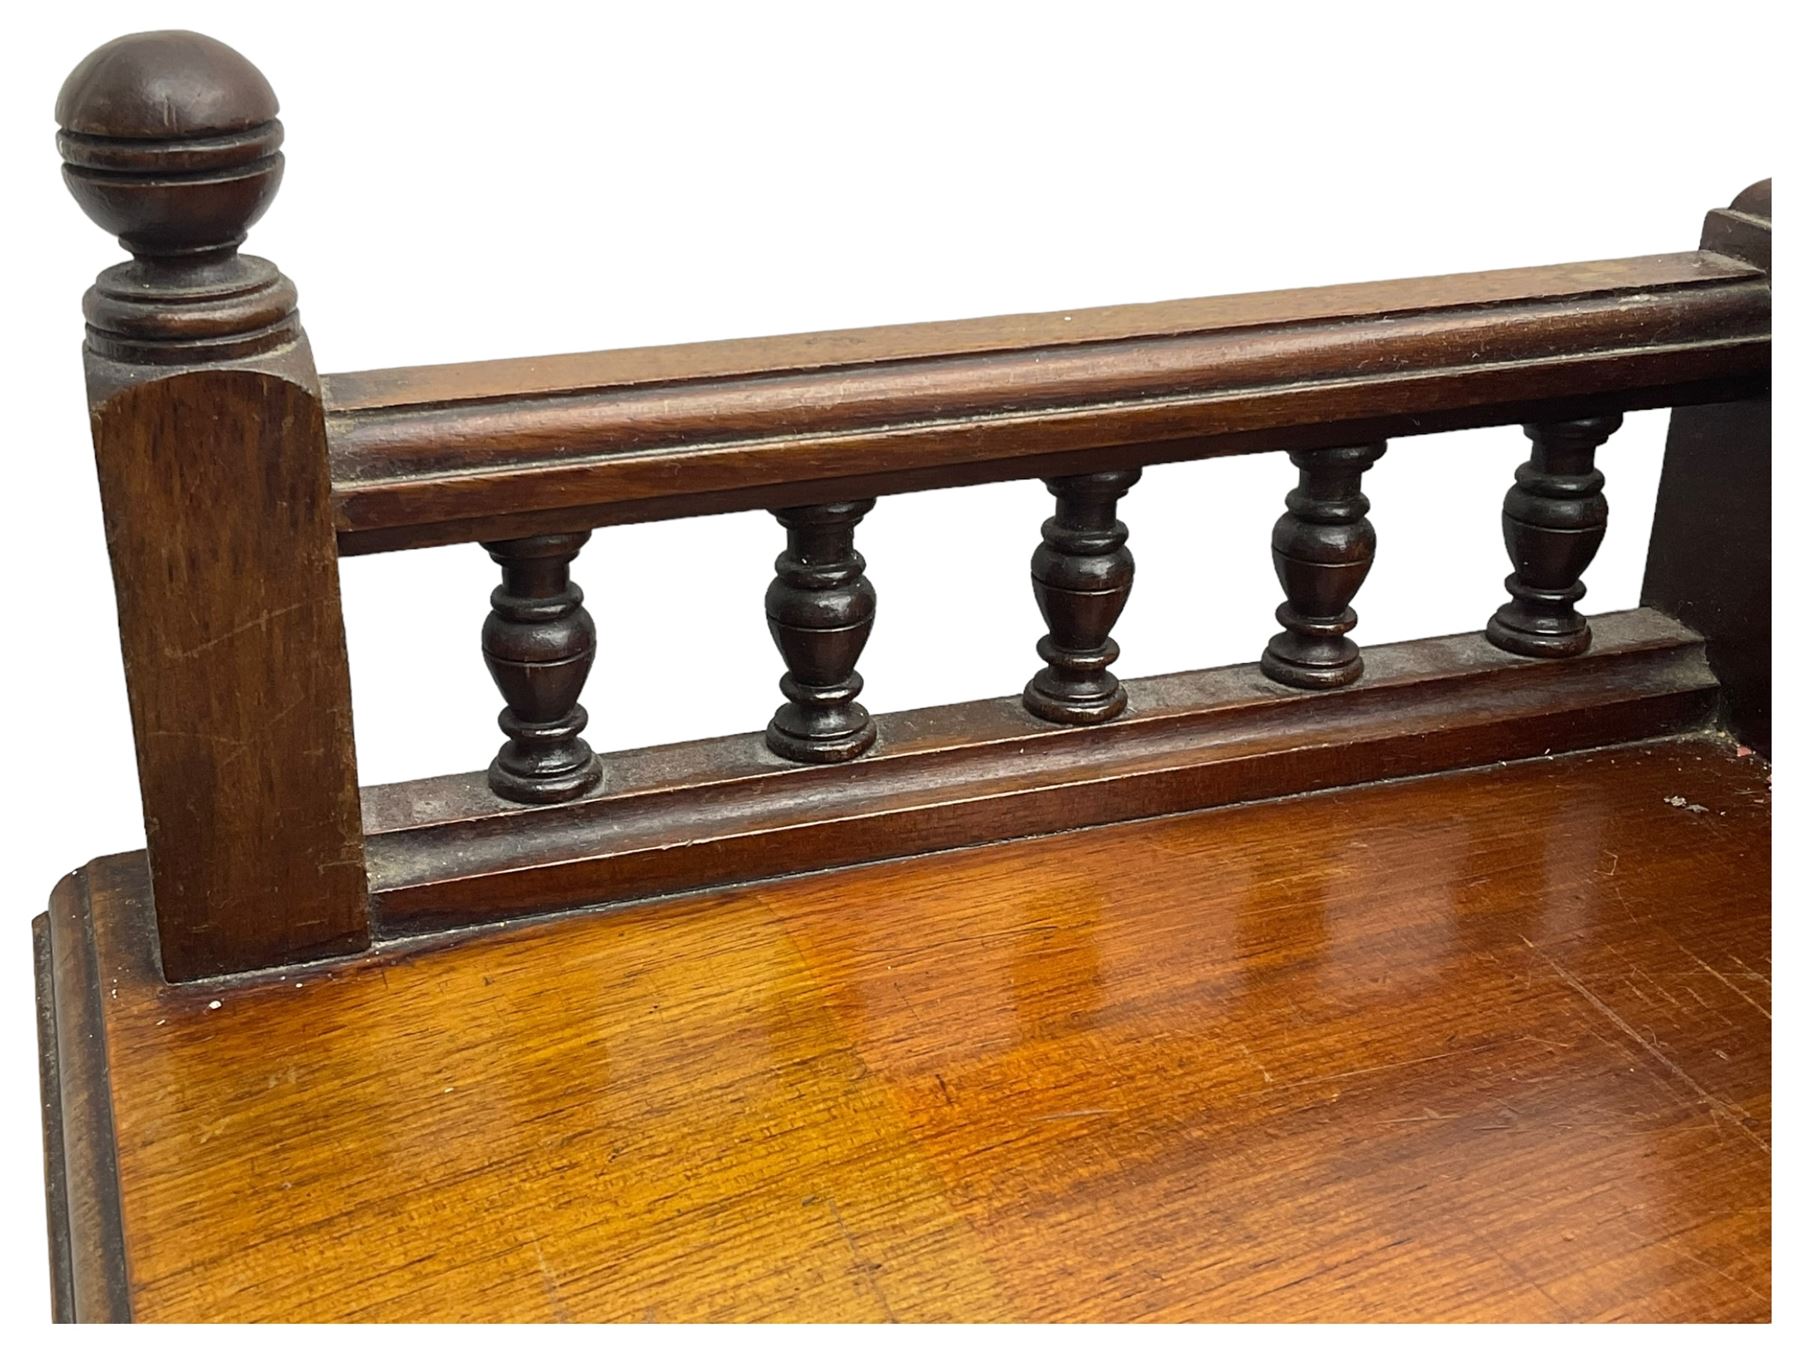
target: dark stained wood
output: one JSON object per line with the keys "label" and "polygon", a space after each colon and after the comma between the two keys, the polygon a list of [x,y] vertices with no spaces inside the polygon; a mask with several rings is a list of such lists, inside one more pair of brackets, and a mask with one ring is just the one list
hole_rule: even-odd
{"label": "dark stained wood", "polygon": [[93,867],[97,967],[119,984],[103,1002],[134,1316],[148,1320],[782,1320],[1763,1321],[1771,1301],[1769,826],[1767,764],[1701,736],[1063,835],[428,944],[207,987],[163,987],[153,977],[136,859]]}
{"label": "dark stained wood", "polygon": [[1379,443],[1294,453],[1290,457],[1300,470],[1298,487],[1286,497],[1287,510],[1278,520],[1272,535],[1272,553],[1276,574],[1286,598],[1275,613],[1284,630],[1271,639],[1259,662],[1263,673],[1280,684],[1303,689],[1331,689],[1354,683],[1364,666],[1357,643],[1346,636],[1358,620],[1350,603],[1366,578],[1374,559],[1376,534],[1368,519],[1369,501],[1360,490],[1362,473],[1385,453],[1385,444]]}
{"label": "dark stained wood", "polygon": [[[328,528],[317,395],[278,376],[236,370],[194,370],[128,387],[95,407],[93,422],[166,973],[181,980],[352,950],[367,943],[367,908],[347,669],[334,552]],[[229,509],[195,510],[196,502],[230,503]]]}
{"label": "dark stained wood", "polygon": [[1391,436],[1759,394],[1768,381],[1769,297],[1766,276],[1750,264],[1706,252],[1243,297],[525,361],[336,376],[327,381],[338,532],[346,554],[739,509],[781,507],[1008,478],[1062,475],[1219,454],[1329,447]]}
{"label": "dark stained wood", "polygon": [[246,230],[271,201],[282,170],[274,99],[260,75],[230,48],[194,34],[152,32],[110,43],[74,71],[58,103],[67,182],[86,212],[134,252],[132,261],[107,270],[87,297],[87,369],[94,440],[114,579],[166,975],[188,979],[354,950],[368,944],[366,889],[322,409],[316,377],[294,307],[294,287],[269,263],[236,252]]}
{"label": "dark stained wood", "polygon": [[1125,709],[1128,694],[1108,668],[1119,656],[1118,644],[1110,635],[1128,600],[1134,573],[1134,561],[1126,543],[1128,531],[1115,515],[1118,501],[1140,477],[1141,470],[1125,469],[1046,480],[1057,502],[1054,514],[1042,524],[1042,541],[1032,557],[1031,572],[1034,596],[1050,631],[1038,642],[1038,655],[1048,664],[1028,683],[1022,699],[1027,710],[1050,722],[1083,726],[1109,720]]}
{"label": "dark stained wood", "polygon": [[[117,972],[108,972],[105,990],[94,930],[87,868],[66,877],[54,891],[42,923],[43,957],[38,969],[38,1001],[48,1009],[45,1128],[56,1135],[46,1151],[46,1167],[57,1169],[45,1196],[53,1250],[63,1261],[52,1273],[58,1321],[130,1321],[131,1295],[119,1201],[117,1146],[107,1045],[106,1006],[117,986]],[[160,983],[150,915],[139,913],[145,944],[137,959],[145,982]],[[140,904],[148,902],[141,854],[133,873]]]}
{"label": "dark stained wood", "polygon": [[[92,220],[117,237],[138,262],[149,257],[230,268],[238,263],[229,254],[272,201],[282,175],[282,130],[275,94],[261,73],[234,49],[203,35],[182,30],[132,34],[102,45],[75,67],[60,90],[55,109],[66,184]],[[141,274],[162,290],[162,273],[145,268]]]}
{"label": "dark stained wood", "polygon": [[508,739],[487,772],[490,789],[510,801],[528,803],[562,802],[588,792],[602,780],[602,765],[581,735],[589,717],[578,700],[595,658],[596,632],[579,587],[570,580],[570,566],[589,536],[582,532],[487,543],[486,550],[502,568],[503,582],[491,595],[492,611],[483,625],[482,648],[486,664],[507,703],[498,720]]}
{"label": "dark stained wood", "polygon": [[[1767,755],[1771,742],[1772,427],[1770,401],[1763,399],[1678,409],[1672,414],[1644,580],[1643,603],[1669,613],[1708,638],[1708,656],[1724,687],[1728,724],[1748,744]],[[1707,245],[1768,267],[1771,247],[1770,188],[1767,179],[1743,192],[1729,210],[1712,212],[1704,229]]]}
{"label": "dark stained wood", "polygon": [[34,976],[36,981],[40,1097],[44,1154],[45,1208],[49,1254],[52,1320],[61,1324],[76,1320],[67,1185],[55,1001],[48,913],[37,915],[32,924]]}
{"label": "dark stained wood", "polygon": [[854,548],[854,529],[875,503],[862,499],[797,507],[776,513],[787,534],[788,546],[775,560],[776,575],[765,593],[765,612],[772,637],[787,667],[779,686],[787,701],[777,709],[764,734],[767,747],[782,759],[802,763],[840,763],[860,756],[876,741],[876,727],[867,710],[856,700],[865,683],[855,667],[872,629],[877,599],[861,554]]}
{"label": "dark stained wood", "polygon": [[[239,53],[197,34],[163,31],[111,42],[76,68],[56,108],[69,190],[130,251],[86,296],[88,388],[147,823],[147,852],[102,859],[63,881],[34,929],[53,1294],[58,1319],[1766,1319],[1770,1313],[1769,766],[1719,724],[1768,744],[1769,184],[1709,215],[1700,252],[1407,282],[318,380],[287,278],[238,248],[280,184],[282,131],[273,90]],[[596,637],[569,566],[597,524],[769,507],[789,533],[765,602],[788,700],[761,734],[593,758],[579,701]],[[856,669],[876,603],[853,530],[882,492],[1042,476],[1059,498],[1031,570],[1049,633],[1026,696],[870,719]],[[482,641],[510,738],[488,773],[357,790],[336,554],[481,539],[503,570]],[[1303,471],[1273,542],[1286,603],[1263,663],[1133,682],[1129,697],[1107,670],[1133,569],[1116,505],[1147,463],[1282,448]],[[1374,555],[1360,479],[1387,436],[1522,421],[1535,446],[1504,513],[1514,600],[1480,633],[1357,651],[1350,602]],[[1678,405],[1642,609],[1588,621],[1574,608],[1606,518],[1593,452],[1631,408]]]}
{"label": "dark stained wood", "polygon": [[1672,615],[1707,637],[1709,659],[1724,688],[1728,723],[1744,741],[1766,755],[1771,745],[1772,483],[1771,406],[1767,399],[1678,410],[1672,416],[1643,586],[1643,603]]}
{"label": "dark stained wood", "polygon": [[34,917],[32,928],[39,1059],[39,1083],[44,1156],[45,1212],[47,1230],[52,1321],[61,1324],[77,1320],[73,1271],[73,1234],[70,1219],[56,1008],[48,913]]}
{"label": "dark stained wood", "polygon": [[1769,274],[1772,264],[1772,180],[1764,179],[1742,191],[1729,207],[1709,212],[1702,233],[1701,250],[1743,261]]}
{"label": "dark stained wood", "polygon": [[1053,727],[1007,698],[883,716],[881,742],[853,764],[774,768],[760,736],[748,735],[609,755],[607,789],[576,804],[522,811],[497,803],[478,774],[373,788],[365,793],[371,883],[382,932],[423,932],[582,905],[613,903],[898,856],[1653,736],[1707,724],[1716,705],[1717,687],[1693,635],[1652,610],[1596,618],[1597,644],[1587,658],[1551,666],[1498,652],[1476,634],[1370,648],[1365,680],[1328,696],[1273,689],[1254,665],[1135,681],[1131,711],[1114,721],[1090,727]]}
{"label": "dark stained wood", "polygon": [[1570,657],[1586,650],[1592,637],[1587,620],[1575,607],[1587,590],[1579,578],[1597,552],[1606,530],[1607,504],[1603,493],[1604,477],[1594,466],[1595,449],[1620,427],[1621,417],[1610,415],[1556,423],[1529,424],[1524,428],[1533,445],[1531,458],[1517,470],[1515,483],[1505,496],[1502,521],[1506,547],[1515,569],[1505,582],[1512,599],[1498,609],[1488,624],[1488,640],[1508,651],[1535,657]]}

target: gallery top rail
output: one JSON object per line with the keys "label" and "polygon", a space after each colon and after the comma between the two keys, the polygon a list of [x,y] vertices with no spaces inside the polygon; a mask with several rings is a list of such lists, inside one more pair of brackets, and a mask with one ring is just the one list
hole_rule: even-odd
{"label": "gallery top rail", "polygon": [[1753,260],[1707,251],[1141,305],[561,356],[324,376],[337,531],[343,552],[357,553],[1024,477],[1591,413],[1733,399],[1767,386],[1770,356],[1769,277]]}
{"label": "gallery top rail", "polygon": [[1747,397],[1766,389],[1771,351],[1766,183],[1713,216],[1698,252],[1199,300],[651,349],[317,377],[299,324],[296,288],[272,263],[237,252],[281,182],[283,129],[271,86],[237,51],[195,33],[135,33],[95,50],[68,78],[57,105],[65,180],[83,208],[134,256],[103,273],[85,301],[92,402],[184,369],[261,369],[309,389],[324,413],[333,528],[342,554],[510,538],[628,521],[874,496],[903,491],[1274,449],[1293,451],[1423,432]]}

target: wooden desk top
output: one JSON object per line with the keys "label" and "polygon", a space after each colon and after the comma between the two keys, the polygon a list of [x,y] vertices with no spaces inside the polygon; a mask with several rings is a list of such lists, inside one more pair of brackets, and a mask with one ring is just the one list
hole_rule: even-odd
{"label": "wooden desk top", "polygon": [[1770,987],[1768,767],[1717,738],[1697,737],[998,845],[399,949],[272,982],[170,987],[145,977],[136,858],[103,862],[89,871],[131,1312],[140,1319],[1766,1319],[1770,1313]]}

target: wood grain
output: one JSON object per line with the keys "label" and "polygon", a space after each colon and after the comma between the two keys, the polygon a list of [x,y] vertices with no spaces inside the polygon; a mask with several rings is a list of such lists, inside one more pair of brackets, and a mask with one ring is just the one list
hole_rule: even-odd
{"label": "wood grain", "polygon": [[1764,1320],[1770,1311],[1768,767],[1705,735],[1084,832],[496,931],[449,947],[413,944],[273,977],[170,988],[151,979],[138,864],[112,859],[92,869],[104,1011],[134,1316],[148,1319],[1215,1319]]}
{"label": "wood grain", "polygon": [[158,911],[166,973],[173,979],[201,977],[356,949],[367,944],[368,918],[348,679],[336,562],[328,524],[317,394],[277,375],[247,370],[194,370],[130,385],[95,406],[93,426]]}
{"label": "wood grain", "polygon": [[1769,378],[1768,277],[1751,263],[1706,252],[1134,307],[326,378],[339,548],[350,553],[585,528],[631,520],[876,497],[893,492],[1031,476],[1058,476],[1219,454],[1316,448],[1429,431],[1756,395]]}

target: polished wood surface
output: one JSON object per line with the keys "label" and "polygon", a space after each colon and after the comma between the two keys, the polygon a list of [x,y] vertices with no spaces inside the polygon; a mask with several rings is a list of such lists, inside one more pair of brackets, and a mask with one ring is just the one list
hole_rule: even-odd
{"label": "polished wood surface", "polygon": [[[1719,727],[1767,744],[1767,546],[1770,194],[1762,183],[1708,218],[1699,252],[1418,281],[320,380],[281,270],[238,251],[283,175],[275,93],[247,59],[209,37],[160,31],[109,42],[74,71],[57,106],[66,185],[133,258],[103,272],[85,300],[88,389],[147,822],[147,852],[99,860],[59,885],[36,937],[53,1290],[59,1318],[192,1318],[1750,1318],[1769,1313],[1768,766]],[[597,652],[632,652],[570,574],[588,529],[625,521],[768,507],[789,533],[765,609],[788,672],[769,731],[593,758],[579,698]],[[1044,476],[1061,499],[1031,570],[1048,631],[1025,695],[875,717],[855,701],[875,597],[852,531],[883,493]],[[482,648],[507,704],[491,772],[361,791],[355,772],[337,554],[480,540],[503,568]],[[1273,544],[1285,605],[1264,663],[1120,683],[1105,671],[1133,569],[1116,503],[1147,463],[1277,450],[1303,469]],[[1489,631],[1357,651],[1350,602],[1374,551],[1359,479],[1386,437],[1522,421],[1539,447],[1506,506],[1513,597]],[[1605,517],[1592,449],[1629,409],[1726,402],[1676,419],[1642,610],[1586,621],[1574,607]],[[949,569],[934,597],[951,627],[977,621],[1005,581]],[[726,677],[734,653],[695,651]]]}
{"label": "polished wood surface", "polygon": [[1057,476],[1222,454],[1318,448],[1465,427],[1754,396],[1768,385],[1770,288],[1765,270],[1735,257],[1694,253],[1127,307],[549,358],[325,377],[339,550],[349,554],[761,507],[775,508],[1028,476]]}
{"label": "polished wood surface", "polygon": [[1001,845],[493,932],[451,946],[400,948],[253,980],[171,988],[151,979],[137,860],[105,860],[88,871],[133,1316],[165,1318],[689,1318],[1764,1319],[1770,1311],[1768,766],[1718,736],[1697,736]]}

